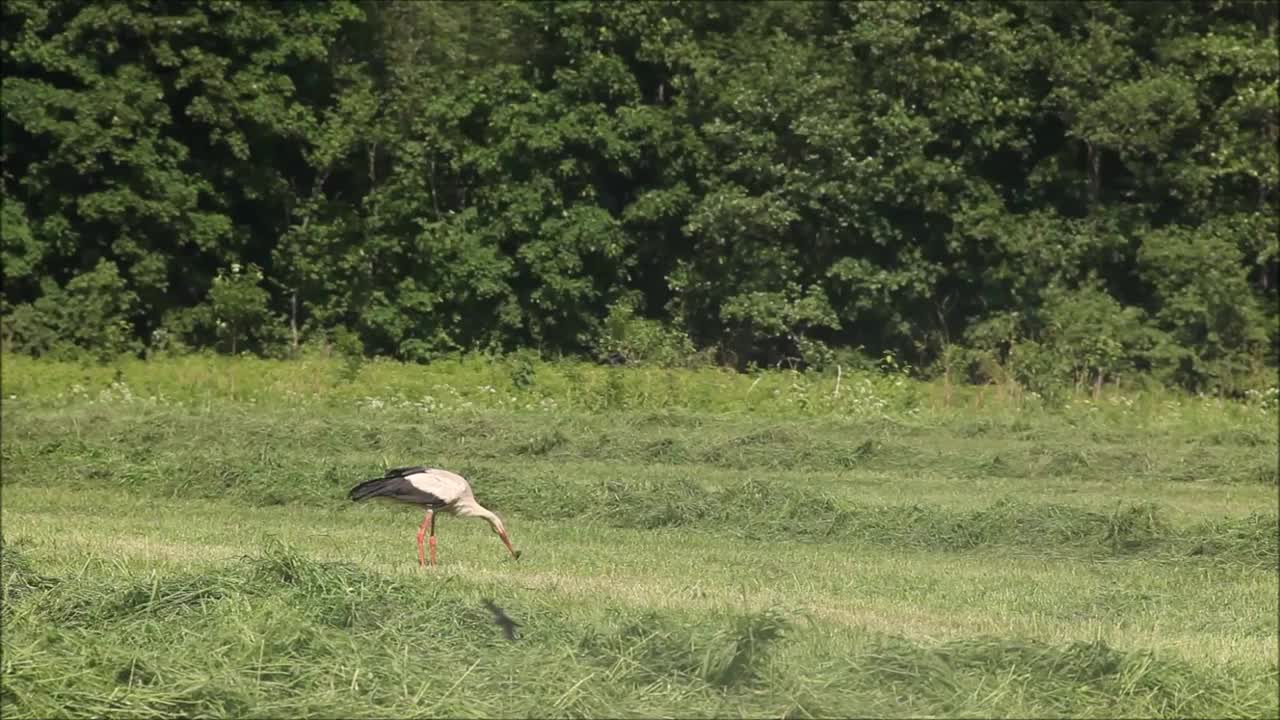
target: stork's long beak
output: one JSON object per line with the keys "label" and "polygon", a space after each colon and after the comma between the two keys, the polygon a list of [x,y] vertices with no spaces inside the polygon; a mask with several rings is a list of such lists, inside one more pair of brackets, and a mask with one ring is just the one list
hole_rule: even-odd
{"label": "stork's long beak", "polygon": [[518,560],[521,553],[513,548],[508,536],[505,532],[500,531],[499,534],[500,538],[511,554],[514,560]]}

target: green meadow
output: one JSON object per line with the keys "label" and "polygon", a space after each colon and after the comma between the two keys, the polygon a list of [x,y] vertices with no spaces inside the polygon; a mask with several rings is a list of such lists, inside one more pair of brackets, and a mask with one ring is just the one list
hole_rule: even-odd
{"label": "green meadow", "polygon": [[[1274,717],[1278,716],[1277,399],[1274,392],[1238,401],[1124,387],[1047,398],[1005,387],[943,386],[892,374],[658,370],[481,358],[417,365],[190,357],[93,366],[3,357],[3,649],[0,708],[5,718],[208,716],[285,717]],[[522,557],[514,563],[484,522],[443,516],[438,525],[440,566],[419,569],[413,537],[423,514],[413,507],[346,501],[347,488],[393,465],[448,467],[471,478],[478,500],[502,516]],[[520,624],[516,641],[506,640],[483,605],[490,598]]]}

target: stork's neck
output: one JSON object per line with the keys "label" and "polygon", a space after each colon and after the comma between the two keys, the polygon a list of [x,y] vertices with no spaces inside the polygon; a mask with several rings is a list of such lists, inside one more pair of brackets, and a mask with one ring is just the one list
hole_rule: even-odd
{"label": "stork's neck", "polygon": [[497,515],[481,505],[472,497],[469,497],[459,500],[456,504],[456,509],[455,513],[460,517],[477,517],[482,518],[489,522],[498,532],[506,532],[501,520]]}
{"label": "stork's neck", "polygon": [[479,517],[484,519],[489,523],[500,538],[514,559],[519,559],[520,553],[514,549],[502,521],[497,514],[483,507],[470,496],[455,503],[455,514],[465,517]]}

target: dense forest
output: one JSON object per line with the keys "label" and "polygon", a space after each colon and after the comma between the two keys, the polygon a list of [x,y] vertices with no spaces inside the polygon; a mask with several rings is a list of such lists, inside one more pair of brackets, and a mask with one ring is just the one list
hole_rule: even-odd
{"label": "dense forest", "polygon": [[3,58],[3,343],[11,353],[97,357],[196,350],[288,356],[313,345],[419,362],[454,353],[528,351],[617,362],[826,368],[890,357],[926,372],[1038,386],[1143,377],[1197,391],[1234,393],[1275,381],[1280,185],[1278,6],[1272,2],[310,2],[5,0],[0,28]]}

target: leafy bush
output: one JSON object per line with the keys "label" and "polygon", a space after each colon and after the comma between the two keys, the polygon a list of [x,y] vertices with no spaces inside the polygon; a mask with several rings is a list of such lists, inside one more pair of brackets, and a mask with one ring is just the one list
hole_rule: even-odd
{"label": "leafy bush", "polygon": [[260,285],[263,279],[262,270],[253,265],[244,270],[239,263],[232,263],[229,273],[220,271],[215,278],[209,293],[209,307],[218,337],[223,343],[229,353],[234,355],[246,346],[251,339],[260,338],[270,316],[268,308],[269,294]]}
{"label": "leafy bush", "polygon": [[1016,343],[1019,360],[1016,376],[1021,383],[1036,391],[1053,394],[1065,386],[1080,388],[1091,386],[1096,398],[1104,383],[1147,370],[1150,363],[1150,352],[1161,335],[1146,325],[1142,309],[1123,306],[1100,287],[1095,280],[1072,290],[1055,283],[1045,290],[1041,307],[1036,317],[1038,327],[1034,337]]}
{"label": "leafy bush", "polygon": [[4,318],[4,334],[6,346],[20,352],[66,359],[89,356],[102,361],[141,350],[141,343],[137,341],[131,318],[137,307],[137,296],[128,287],[115,264],[103,259],[93,270],[76,276],[64,288],[47,279],[43,282],[43,294],[34,302],[16,307]]}
{"label": "leafy bush", "polygon": [[1246,268],[1238,240],[1224,228],[1210,227],[1198,228],[1173,227],[1147,234],[1138,255],[1139,271],[1153,289],[1157,305],[1153,318],[1164,333],[1153,354],[1157,370],[1168,380],[1194,390],[1217,389],[1240,393],[1247,388],[1253,363],[1268,341],[1259,303],[1248,281]]}
{"label": "leafy bush", "polygon": [[699,364],[701,360],[690,338],[684,333],[660,321],[642,317],[637,313],[638,298],[634,295],[626,295],[612,304],[594,343],[595,354],[601,360],[662,367],[687,367]]}

